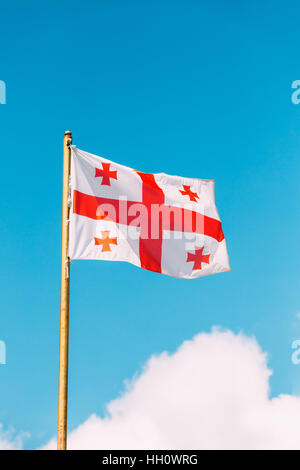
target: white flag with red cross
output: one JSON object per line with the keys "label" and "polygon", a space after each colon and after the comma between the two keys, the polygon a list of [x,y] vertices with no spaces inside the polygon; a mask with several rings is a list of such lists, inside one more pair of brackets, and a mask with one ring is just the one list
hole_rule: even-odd
{"label": "white flag with red cross", "polygon": [[98,156],[87,153],[72,146],[71,151],[70,208],[69,259],[91,259],[113,261],[125,261],[148,270],[181,278],[192,278],[230,270],[226,246],[221,224],[214,200],[214,181],[172,176],[162,173],[153,174],[140,172]]}

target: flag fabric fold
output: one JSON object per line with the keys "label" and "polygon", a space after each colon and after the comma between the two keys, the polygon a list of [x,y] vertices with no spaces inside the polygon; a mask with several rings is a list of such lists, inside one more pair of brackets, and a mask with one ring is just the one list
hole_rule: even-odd
{"label": "flag fabric fold", "polygon": [[69,253],[70,259],[89,259],[113,261],[125,261],[148,270],[181,278],[192,278],[230,270],[225,240],[220,219],[214,202],[214,181],[171,176],[163,173],[152,174],[140,172],[98,156],[83,151],[71,146],[70,208]]}

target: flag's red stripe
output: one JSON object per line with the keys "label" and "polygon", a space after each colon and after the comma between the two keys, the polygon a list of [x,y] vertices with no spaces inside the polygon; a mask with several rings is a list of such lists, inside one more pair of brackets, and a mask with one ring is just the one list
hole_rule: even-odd
{"label": "flag's red stripe", "polygon": [[141,267],[156,272],[161,273],[162,244],[163,236],[163,230],[162,225],[159,220],[158,234],[158,238],[154,239],[151,238],[151,204],[158,204],[160,205],[164,203],[164,194],[161,188],[157,184],[153,174],[149,174],[138,172],[137,173],[143,181],[142,192],[142,198],[143,204],[148,208],[148,220],[147,233],[141,233],[139,245],[139,250]]}
{"label": "flag's red stripe", "polygon": [[215,239],[219,242],[224,239],[221,222],[218,220],[188,209],[174,206],[163,205],[162,211],[166,211],[165,215],[163,218],[163,229],[173,231],[196,233],[207,235]]}
{"label": "flag's red stripe", "polygon": [[[163,219],[163,229],[174,231],[180,231],[203,234],[211,237],[220,242],[224,239],[221,223],[219,220],[202,215],[193,211],[172,206],[171,208],[174,212],[174,216],[170,217],[170,223],[167,217]],[[73,195],[73,213],[91,218],[96,220],[99,219],[99,213],[97,216],[97,212],[100,206],[104,204],[111,204],[115,209],[115,216],[110,219],[117,223],[121,223],[119,215],[119,201],[115,199],[98,197],[90,195],[74,190]],[[136,216],[128,216],[128,225],[135,225],[134,220]],[[137,204],[133,201],[127,201],[127,206],[128,210],[133,204]],[[171,206],[163,206],[168,210]],[[184,227],[182,224],[181,220],[184,220]]]}
{"label": "flag's red stripe", "polygon": [[[91,195],[86,194],[76,190],[73,190],[73,213],[93,219],[97,220],[101,219],[101,212],[99,208],[103,208],[105,211],[107,206],[111,205],[115,212],[110,212],[107,218],[108,219],[116,223],[124,223],[127,225],[136,225],[134,219],[136,219],[136,215],[132,216],[128,215],[128,209],[136,202],[128,201],[126,202],[127,206],[127,218],[126,222],[122,220],[119,208],[119,200],[115,199],[99,197]],[[124,203],[123,201],[120,203]]]}

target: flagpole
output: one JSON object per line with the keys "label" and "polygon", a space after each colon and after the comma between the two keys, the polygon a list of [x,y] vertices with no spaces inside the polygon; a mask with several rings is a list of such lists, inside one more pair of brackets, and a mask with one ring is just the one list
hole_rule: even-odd
{"label": "flagpole", "polygon": [[69,130],[64,133],[63,146],[63,181],[62,204],[62,224],[61,259],[61,288],[60,311],[60,336],[59,359],[59,379],[58,402],[58,417],[57,450],[66,450],[67,446],[67,414],[68,392],[68,360],[69,338],[69,302],[70,280],[70,263],[68,257],[69,225],[69,206],[68,202],[69,196],[70,156],[71,152],[69,145],[72,145],[72,134]]}

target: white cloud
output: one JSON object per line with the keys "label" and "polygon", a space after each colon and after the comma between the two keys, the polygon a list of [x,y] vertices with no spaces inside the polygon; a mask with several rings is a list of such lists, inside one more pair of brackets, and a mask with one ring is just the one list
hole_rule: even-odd
{"label": "white cloud", "polygon": [[[266,357],[255,340],[242,334],[236,335],[231,332],[214,329],[210,334],[200,333],[193,340],[184,342],[174,354],[163,353],[158,356],[151,357],[140,376],[129,383],[123,396],[109,403],[107,407],[107,415],[104,419],[93,414],[68,436],[68,448],[74,449],[300,449],[300,398],[289,395],[281,395],[273,399],[269,399],[269,378],[271,373],[266,364]],[[54,438],[45,448],[55,448]]]}
{"label": "white cloud", "polygon": [[25,433],[21,432],[17,436],[14,429],[10,429],[6,431],[5,432],[2,424],[0,424],[0,450],[14,450],[21,449],[23,444],[24,439],[28,438],[29,437],[29,433]]}

